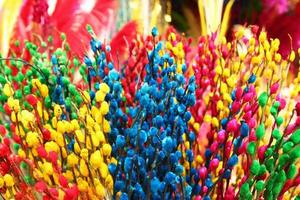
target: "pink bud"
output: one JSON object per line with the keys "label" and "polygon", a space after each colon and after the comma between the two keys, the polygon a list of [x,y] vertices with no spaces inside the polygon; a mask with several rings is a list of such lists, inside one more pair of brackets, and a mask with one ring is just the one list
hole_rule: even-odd
{"label": "pink bud", "polygon": [[232,142],[231,141],[227,141],[226,145],[225,146],[225,157],[228,158],[229,158],[231,152]]}
{"label": "pink bud", "polygon": [[238,154],[244,154],[246,151],[248,142],[243,142],[241,146],[238,150]]}
{"label": "pink bud", "polygon": [[214,153],[218,150],[218,142],[216,141],[214,141],[210,147],[211,152]]}
{"label": "pink bud", "polygon": [[251,101],[253,97],[253,93],[248,92],[248,93],[243,96],[243,102],[247,102]]}
{"label": "pink bud", "polygon": [[203,186],[203,190],[202,188],[203,193],[206,193],[208,191],[208,187],[207,186]]}
{"label": "pink bud", "polygon": [[250,111],[246,112],[243,116],[243,119],[247,121],[249,121],[252,116],[252,111]]}
{"label": "pink bud", "polygon": [[225,130],[220,130],[222,131],[219,131],[217,136],[217,140],[219,143],[223,143],[225,139],[226,135],[226,134]]}
{"label": "pink bud", "polygon": [[218,167],[219,163],[219,160],[216,158],[215,158],[212,160],[211,161],[209,165],[209,169],[213,171],[214,170]]}
{"label": "pink bud", "polygon": [[234,188],[231,186],[230,186],[225,193],[225,198],[224,199],[230,200],[234,200],[235,194]]}
{"label": "pink bud", "polygon": [[202,200],[202,199],[200,195],[197,195],[195,198],[195,200]]}
{"label": "pink bud", "polygon": [[232,104],[232,113],[234,113],[234,114],[238,112],[241,107],[241,103],[237,101],[234,101]]}
{"label": "pink bud", "polygon": [[236,119],[233,119],[229,121],[227,125],[226,130],[229,132],[235,132],[238,128],[237,122]]}
{"label": "pink bud", "polygon": [[277,91],[279,87],[279,83],[277,82],[273,84],[270,88],[270,94],[275,94]]}
{"label": "pink bud", "polygon": [[243,89],[240,87],[239,86],[236,90],[235,96],[237,100],[240,100],[241,96],[242,98],[243,93]]}
{"label": "pink bud", "polygon": [[299,116],[296,121],[296,123],[296,124],[289,124],[287,127],[286,132],[284,134],[285,136],[289,135],[294,132],[294,131],[296,127],[296,125],[297,124],[298,127],[300,124],[297,123]]}
{"label": "pink bud", "polygon": [[246,103],[243,109],[244,112],[249,112],[247,111],[251,110],[251,107],[249,103]]}
{"label": "pink bud", "polygon": [[258,158],[261,160],[263,160],[265,156],[264,156],[266,149],[267,151],[268,145],[264,145],[258,148],[258,153],[257,151],[258,155]]}
{"label": "pink bud", "polygon": [[254,129],[252,129],[249,136],[249,142],[257,140],[256,139],[256,137]]}
{"label": "pink bud", "polygon": [[207,168],[205,167],[201,167],[199,170],[199,175],[201,179],[205,179],[207,174]]}
{"label": "pink bud", "polygon": [[286,102],[282,97],[281,99],[278,95],[276,99],[276,100],[280,102],[280,107],[279,105],[278,111],[279,111],[285,108],[286,104]]}
{"label": "pink bud", "polygon": [[251,118],[248,122],[247,120],[247,124],[248,124],[250,129],[253,129],[256,125],[256,120],[253,118]]}

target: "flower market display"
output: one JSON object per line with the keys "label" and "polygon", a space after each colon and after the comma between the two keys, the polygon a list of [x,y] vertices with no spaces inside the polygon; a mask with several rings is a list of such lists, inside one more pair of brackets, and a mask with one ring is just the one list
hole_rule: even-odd
{"label": "flower market display", "polygon": [[[217,31],[200,37],[194,46],[191,39],[171,28],[160,34],[155,26],[147,36],[136,34],[134,22],[129,22],[111,41],[99,40],[91,25],[86,24],[85,36],[83,43],[88,35],[89,43],[83,44],[64,33],[40,36],[32,31],[26,39],[15,40],[10,44],[7,55],[0,57],[0,199],[34,200],[111,199],[197,200],[274,199],[300,199],[300,86],[299,58],[300,49],[293,49],[293,37],[290,38],[290,48],[286,56],[280,53],[281,40],[269,37],[263,28],[253,25],[239,27],[229,39]],[[37,13],[43,16],[47,13]],[[62,4],[63,9],[68,5]],[[35,1],[34,5],[41,5]]]}
{"label": "flower market display", "polygon": [[166,40],[160,39],[157,29],[153,28],[151,35],[145,38],[138,37],[131,42],[129,57],[122,67],[112,60],[110,46],[96,39],[92,29],[88,25],[88,31],[91,36],[90,45],[91,51],[81,60],[71,55],[70,50],[65,47],[68,39],[62,36],[62,48],[54,49],[50,55],[51,40],[37,44],[26,41],[24,49],[18,49],[18,41],[11,47],[16,49],[15,57],[1,58],[1,131],[0,157],[1,175],[0,179],[1,195],[4,199],[182,199],[288,199],[299,193],[299,174],[300,102],[297,102],[299,89],[299,75],[289,76],[288,69],[297,52],[291,50],[290,54],[285,60],[278,52],[280,41],[276,39],[268,40],[264,31],[258,33],[256,27],[251,27],[251,37],[247,38],[243,31],[236,32],[233,40],[228,43],[224,37],[220,42],[214,35],[200,38],[195,58],[189,62],[186,57],[190,50],[189,42],[183,37],[173,32],[167,33]]}

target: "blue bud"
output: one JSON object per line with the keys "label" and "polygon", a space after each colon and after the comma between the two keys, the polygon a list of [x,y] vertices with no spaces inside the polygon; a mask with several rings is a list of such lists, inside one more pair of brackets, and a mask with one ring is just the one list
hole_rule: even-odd
{"label": "blue bud", "polygon": [[235,153],[233,156],[231,156],[227,163],[227,166],[230,168],[237,164],[238,162],[238,157]]}
{"label": "blue bud", "polygon": [[125,160],[124,165],[124,169],[125,173],[128,173],[132,168],[132,163],[133,165],[132,158],[130,157],[126,157]]}
{"label": "blue bud", "polygon": [[152,136],[156,135],[158,133],[158,129],[155,127],[151,127],[149,131],[149,135]]}
{"label": "blue bud", "polygon": [[92,66],[92,62],[89,57],[85,56],[84,59],[84,63],[88,66]]}
{"label": "blue bud", "polygon": [[242,124],[240,128],[241,137],[243,137],[243,138],[247,136],[248,136],[249,132],[249,127],[247,123],[243,122],[242,123]]}
{"label": "blue bud", "polygon": [[211,188],[213,185],[213,183],[211,179],[210,178],[206,178],[205,181],[205,185],[209,188]]}
{"label": "blue bud", "polygon": [[125,144],[125,140],[124,136],[120,135],[118,135],[116,141],[117,148],[123,148],[123,147]]}
{"label": "blue bud", "polygon": [[167,172],[167,174],[165,176],[164,181],[168,184],[176,183],[175,182],[176,175],[172,172]]}
{"label": "blue bud", "polygon": [[111,174],[115,174],[117,167],[115,164],[112,163],[108,165],[108,169],[110,173]]}
{"label": "blue bud", "polygon": [[165,152],[170,153],[172,152],[174,147],[172,138],[168,136],[166,137],[162,140],[162,147]]}
{"label": "blue bud", "polygon": [[226,170],[223,176],[225,179],[229,179],[231,175],[231,170],[230,169],[226,169]]}
{"label": "blue bud", "polygon": [[127,193],[125,193],[123,192],[120,197],[120,200],[128,200],[129,199]]}
{"label": "blue bud", "polygon": [[154,26],[151,32],[152,36],[155,37],[158,35],[158,29],[155,27]]}
{"label": "blue bud", "polygon": [[119,75],[117,71],[114,69],[108,72],[110,73],[108,74],[109,78],[113,81],[117,81],[119,79]]}
{"label": "blue bud", "polygon": [[142,146],[147,140],[147,133],[143,130],[141,130],[139,136],[139,142]]}
{"label": "blue bud", "polygon": [[206,149],[205,153],[205,157],[207,158],[211,158],[210,157],[212,154],[210,149]]}
{"label": "blue bud", "polygon": [[190,162],[192,162],[194,158],[193,153],[189,148],[186,152],[187,160]]}
{"label": "blue bud", "polygon": [[51,61],[53,65],[57,65],[58,63],[57,59],[55,55],[52,55],[51,60]]}
{"label": "blue bud", "polygon": [[228,122],[228,118],[223,118],[221,121],[222,128],[225,129],[226,129],[227,124]]}
{"label": "blue bud", "polygon": [[114,187],[114,188],[116,192],[120,191],[124,189],[126,184],[122,181],[116,181]]}
{"label": "blue bud", "polygon": [[249,77],[248,83],[250,83],[250,84],[255,82],[256,81],[256,77],[255,74],[251,74],[250,79]]}
{"label": "blue bud", "polygon": [[154,177],[150,182],[150,186],[152,194],[153,193],[157,193],[158,190],[160,186],[160,182],[158,178],[156,177]]}

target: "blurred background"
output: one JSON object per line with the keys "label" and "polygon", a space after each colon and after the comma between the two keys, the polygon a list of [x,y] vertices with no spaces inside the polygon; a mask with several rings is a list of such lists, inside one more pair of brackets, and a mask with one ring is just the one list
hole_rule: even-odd
{"label": "blurred background", "polygon": [[156,26],[162,35],[170,26],[174,27],[177,32],[182,33],[192,38],[195,45],[199,36],[210,34],[215,32],[230,39],[233,30],[244,27],[240,25],[258,25],[265,28],[268,32],[270,38],[278,37],[281,42],[281,52],[284,54],[291,46],[295,49],[300,47],[300,0],[181,0],[0,0],[0,49],[3,56],[7,55],[9,51],[9,44],[18,40],[34,40],[40,38],[45,39],[50,35],[65,33],[73,52],[84,51],[85,43],[88,43],[88,35],[85,28],[86,24],[90,24],[99,38],[106,41],[115,39],[115,42],[124,43],[124,38],[130,38],[137,34],[145,35],[150,33],[153,26]]}

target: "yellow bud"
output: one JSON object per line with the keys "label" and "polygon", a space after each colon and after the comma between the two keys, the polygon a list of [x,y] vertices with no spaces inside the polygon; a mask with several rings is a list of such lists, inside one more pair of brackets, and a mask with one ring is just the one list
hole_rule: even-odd
{"label": "yellow bud", "polygon": [[80,172],[82,175],[83,176],[87,177],[89,174],[88,167],[86,163],[82,158],[80,161],[80,167],[79,168]]}
{"label": "yellow bud", "polygon": [[42,97],[44,98],[48,96],[49,92],[47,85],[43,84],[42,84],[40,88],[40,92]]}
{"label": "yellow bud", "polygon": [[234,62],[233,67],[233,72],[236,72],[234,73],[238,72],[240,64],[239,62]]}
{"label": "yellow bud", "polygon": [[292,62],[295,60],[295,51],[292,50],[289,56],[289,61]]}
{"label": "yellow bud", "polygon": [[102,178],[106,178],[108,174],[108,166],[103,162],[101,162],[100,167],[100,174]]}
{"label": "yellow bud", "polygon": [[76,141],[74,144],[74,152],[77,154],[79,154],[81,150],[79,145]]}
{"label": "yellow bud", "polygon": [[105,119],[103,119],[103,132],[105,133],[109,133],[111,130],[109,122]]}
{"label": "yellow bud", "polygon": [[226,84],[222,82],[221,81],[220,91],[223,95],[224,94],[228,92],[228,88]]}
{"label": "yellow bud", "polygon": [[78,190],[81,192],[87,192],[88,190],[89,183],[88,185],[87,181],[86,181],[82,179],[78,179],[81,181],[78,181]]}
{"label": "yellow bud", "polygon": [[267,36],[265,31],[262,31],[259,36],[259,42],[262,43],[266,40]]}
{"label": "yellow bud", "polygon": [[185,141],[184,144],[184,145],[186,149],[190,149],[190,142],[189,141]]}
{"label": "yellow bud", "polygon": [[200,124],[196,122],[196,123],[193,124],[193,127],[197,133],[198,132],[200,131]]}
{"label": "yellow bud", "polygon": [[225,45],[226,45],[227,41],[225,36],[223,36],[221,40],[222,44]]}
{"label": "yellow bud", "polygon": [[204,122],[210,123],[211,121],[211,116],[209,114],[205,114],[204,119],[203,118]]}
{"label": "yellow bud", "polygon": [[240,28],[236,33],[235,35],[237,40],[239,40],[243,37],[244,33],[244,29],[242,28]]}
{"label": "yellow bud", "polygon": [[26,136],[26,141],[29,147],[37,147],[39,145],[39,141],[38,134],[35,132],[33,132],[29,131]]}
{"label": "yellow bud", "polygon": [[88,158],[88,149],[85,148],[81,150],[80,155],[83,159],[87,160]]}
{"label": "yellow bud", "polygon": [[98,138],[96,134],[94,131],[92,135],[91,133],[91,139],[94,146],[94,147],[98,147],[100,143],[99,136]]}
{"label": "yellow bud", "polygon": [[271,79],[272,74],[272,70],[270,69],[265,69],[264,73],[264,77],[268,78],[266,79]]}
{"label": "yellow bud", "polygon": [[23,159],[27,158],[26,157],[26,155],[23,149],[20,148],[18,151],[18,155]]}
{"label": "yellow bud", "polygon": [[222,67],[219,65],[217,65],[215,69],[216,74],[221,75],[222,73]]}
{"label": "yellow bud", "polygon": [[88,104],[91,102],[90,96],[88,92],[87,91],[83,91],[82,93],[82,97],[85,103]]}
{"label": "yellow bud", "polygon": [[219,111],[223,109],[224,105],[222,101],[220,100],[218,100],[217,104],[217,108]]}
{"label": "yellow bud", "polygon": [[54,113],[55,117],[60,117],[62,114],[62,110],[60,106],[61,105],[56,104],[54,107]]}
{"label": "yellow bud", "polygon": [[47,142],[45,145],[45,148],[48,153],[51,151],[53,151],[57,153],[61,152],[60,151],[60,149],[57,143],[53,141],[49,141],[51,142]]}
{"label": "yellow bud", "polygon": [[89,115],[87,115],[86,118],[87,126],[93,127],[95,123],[95,122],[91,116]]}
{"label": "yellow bud", "polygon": [[62,121],[58,121],[57,124],[57,132],[62,133],[60,134],[64,134],[66,131],[66,127],[64,122]]}
{"label": "yellow bud", "polygon": [[53,168],[51,163],[47,162],[45,162],[43,166],[44,171],[43,169],[44,173],[46,173],[48,175],[52,175],[53,173]]}
{"label": "yellow bud", "polygon": [[249,40],[249,44],[251,45],[255,45],[256,40],[254,39],[256,38],[251,37]]}
{"label": "yellow bud", "polygon": [[100,200],[101,199],[105,199],[105,195],[106,193],[104,188],[102,184],[101,183],[97,185],[96,188],[96,193]]}
{"label": "yellow bud", "polygon": [[112,187],[110,188],[110,185],[114,184],[113,183],[113,179],[111,175],[110,174],[106,177],[105,182],[105,186],[108,186],[109,189],[113,189]]}
{"label": "yellow bud", "polygon": [[109,156],[111,154],[112,148],[109,144],[104,144],[102,148],[103,154],[105,156]]}
{"label": "yellow bud", "polygon": [[253,58],[252,56],[251,63],[254,65],[262,63],[261,62],[261,58],[258,56],[254,56]]}
{"label": "yellow bud", "polygon": [[0,187],[1,189],[4,185],[4,181],[2,177],[0,177]]}
{"label": "yellow bud", "polygon": [[172,44],[170,42],[166,42],[166,47],[168,50],[172,49]]}
{"label": "yellow bud", "polygon": [[91,154],[90,161],[91,166],[96,169],[98,169],[101,165],[101,164],[103,161],[103,159],[99,150],[95,151],[95,152]]}
{"label": "yellow bud", "polygon": [[275,60],[276,62],[280,62],[281,60],[281,55],[278,53],[276,53],[275,56]]}
{"label": "yellow bud", "polygon": [[78,164],[78,160],[79,161],[77,156],[73,153],[72,152],[69,156],[68,154],[67,161],[68,165],[72,167],[73,167]]}
{"label": "yellow bud", "polygon": [[10,187],[14,186],[15,182],[14,184],[14,178],[9,174],[5,174],[3,178],[6,186],[9,187]]}
{"label": "yellow bud", "polygon": [[75,134],[79,142],[84,143],[85,139],[85,135],[81,130],[77,130],[76,129]]}
{"label": "yellow bud", "polygon": [[263,43],[264,50],[267,51],[270,49],[270,45],[268,41],[269,40],[265,40]]}
{"label": "yellow bud", "polygon": [[32,84],[33,88],[40,88],[42,84],[41,83],[39,80],[40,79],[32,79]]}
{"label": "yellow bud", "polygon": [[223,76],[225,77],[229,77],[230,76],[230,72],[229,68],[225,68],[223,71]]}
{"label": "yellow bud", "polygon": [[97,132],[95,133],[97,138],[99,139],[100,143],[106,142],[106,141],[105,137],[102,131],[100,129],[99,131],[95,131]]}
{"label": "yellow bud", "polygon": [[107,102],[105,101],[104,100],[101,104],[100,111],[102,115],[106,115],[109,111],[109,106]]}
{"label": "yellow bud", "polygon": [[236,82],[233,76],[229,76],[231,77],[227,78],[226,83],[227,83],[229,87],[233,88],[234,87]]}
{"label": "yellow bud", "polygon": [[197,155],[196,158],[196,162],[200,164],[204,163],[203,162],[203,158],[199,155]]}
{"label": "yellow bud", "polygon": [[6,83],[3,88],[3,92],[7,97],[11,97],[14,93],[13,89],[11,88],[10,84]]}
{"label": "yellow bud", "polygon": [[218,127],[219,126],[219,122],[217,118],[215,117],[213,117],[212,120],[212,124],[214,127]]}
{"label": "yellow bud", "polygon": [[100,90],[96,92],[96,96],[95,97],[97,102],[101,102],[104,101],[106,94],[102,91]]}

